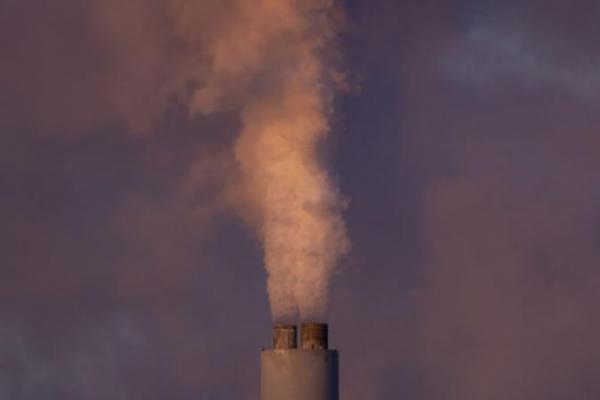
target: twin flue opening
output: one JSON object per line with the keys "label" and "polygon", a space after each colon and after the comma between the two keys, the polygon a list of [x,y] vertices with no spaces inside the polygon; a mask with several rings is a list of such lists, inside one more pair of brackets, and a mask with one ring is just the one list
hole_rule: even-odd
{"label": "twin flue opening", "polygon": [[[324,323],[305,323],[301,325],[301,348],[304,350],[324,350],[328,349],[328,325]],[[273,349],[297,349],[297,329],[296,325],[286,324],[276,324],[273,328]]]}

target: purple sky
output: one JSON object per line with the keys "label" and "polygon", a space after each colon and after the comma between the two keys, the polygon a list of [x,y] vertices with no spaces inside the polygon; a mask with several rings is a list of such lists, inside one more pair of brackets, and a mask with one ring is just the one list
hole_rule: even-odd
{"label": "purple sky", "polygon": [[[594,1],[580,0],[576,6],[564,1],[416,1],[356,0],[345,3],[350,24],[341,41],[346,67],[359,91],[340,99],[330,149],[332,171],[349,201],[346,217],[353,248],[334,279],[330,302],[331,344],[341,351],[341,387],[343,400],[409,399],[434,400],[590,400],[600,398],[600,317],[600,111],[600,6]],[[201,211],[214,202],[221,185],[217,155],[232,144],[239,126],[238,116],[223,112],[207,117],[192,117],[175,101],[147,135],[130,135],[105,89],[118,72],[126,84],[142,86],[156,70],[126,70],[92,24],[94,3],[75,0],[0,0],[0,398],[23,400],[46,399],[160,399],[221,400],[258,398],[259,348],[269,345],[271,323],[260,246],[253,234],[233,213],[222,210]],[[149,100],[155,93],[138,93],[140,100],[121,99],[128,107],[161,108]],[[193,171],[208,169],[199,183]],[[196,191],[181,190],[190,179]]]}

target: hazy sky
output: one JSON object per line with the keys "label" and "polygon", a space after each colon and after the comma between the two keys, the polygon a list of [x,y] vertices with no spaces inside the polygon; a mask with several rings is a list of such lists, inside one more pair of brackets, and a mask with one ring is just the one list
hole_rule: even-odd
{"label": "hazy sky", "polygon": [[[329,310],[331,344],[341,351],[341,397],[346,400],[406,399],[437,400],[590,400],[600,398],[600,317],[600,77],[600,5],[593,1],[418,1],[357,0],[345,2],[348,24],[339,41],[340,63],[353,89],[339,98],[327,150],[333,176],[349,202],[345,215],[352,248],[334,278]],[[153,13],[162,1],[0,0],[0,399],[32,400],[177,399],[204,400],[257,399],[260,349],[269,345],[271,321],[261,247],[253,231],[222,203],[223,179],[231,167],[227,154],[241,125],[233,106],[207,116],[189,114],[181,99],[170,97],[170,87],[186,88],[178,79],[194,60],[170,43],[168,16]],[[191,2],[192,22],[212,33],[227,26],[229,11],[240,0]]]}

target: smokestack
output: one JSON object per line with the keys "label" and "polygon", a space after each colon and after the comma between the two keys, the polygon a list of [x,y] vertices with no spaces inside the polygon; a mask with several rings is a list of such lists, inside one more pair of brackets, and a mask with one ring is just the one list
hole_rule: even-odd
{"label": "smokestack", "polygon": [[301,326],[301,348],[297,348],[296,335],[297,331],[296,326],[279,324],[273,326],[273,349],[263,350],[261,354],[261,400],[339,400],[338,375],[338,351],[328,349],[328,325],[323,323],[306,323]]}

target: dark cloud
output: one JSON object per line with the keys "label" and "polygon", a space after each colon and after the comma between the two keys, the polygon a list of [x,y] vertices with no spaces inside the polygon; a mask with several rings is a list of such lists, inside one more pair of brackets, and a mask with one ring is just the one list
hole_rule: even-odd
{"label": "dark cloud", "polygon": [[[333,284],[330,313],[332,343],[342,351],[342,395],[348,399],[594,399],[599,397],[599,325],[593,315],[599,303],[599,152],[597,98],[597,4],[585,1],[575,6],[560,2],[391,2],[347,2],[351,30],[344,35],[346,62],[362,90],[343,100],[338,114],[332,164],[344,194],[351,199],[346,216],[353,249]],[[187,43],[170,29],[157,2],[131,2],[115,16],[114,4],[64,0],[53,2],[0,0],[0,105],[0,221],[0,397],[19,399],[117,399],[121,398],[250,399],[258,394],[258,350],[268,342],[270,321],[261,252],[255,237],[227,208],[223,176],[229,175],[233,157],[229,150],[241,123],[229,109],[211,116],[191,117],[183,105],[189,76],[201,82],[205,72],[192,70],[185,46],[201,46],[208,38],[200,33]],[[210,11],[181,23],[180,30],[206,23],[205,32],[220,31],[228,2],[210,2]]]}

